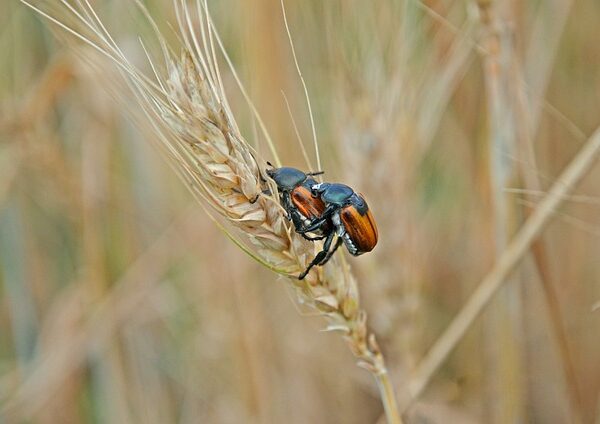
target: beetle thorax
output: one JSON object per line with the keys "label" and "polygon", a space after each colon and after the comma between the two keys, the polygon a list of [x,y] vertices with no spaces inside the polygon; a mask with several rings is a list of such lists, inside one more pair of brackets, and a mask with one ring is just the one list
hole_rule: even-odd
{"label": "beetle thorax", "polygon": [[280,189],[287,191],[291,190],[302,183],[306,180],[306,174],[301,171],[294,168],[289,168],[286,167],[277,169],[271,176],[274,180]]}
{"label": "beetle thorax", "polygon": [[335,204],[341,206],[347,202],[350,197],[354,194],[354,191],[349,187],[343,184],[332,183],[334,184],[323,184],[315,186],[314,188],[318,186],[317,190],[322,192],[321,196],[323,200],[327,203]]}

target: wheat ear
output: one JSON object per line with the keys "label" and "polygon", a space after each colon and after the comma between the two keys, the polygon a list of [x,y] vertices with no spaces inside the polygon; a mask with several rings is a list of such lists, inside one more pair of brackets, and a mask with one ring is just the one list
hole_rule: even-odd
{"label": "wheat ear", "polygon": [[[197,1],[193,14],[184,1],[175,3],[181,38],[182,52],[179,56],[172,53],[149,15],[140,4],[157,34],[162,50],[163,66],[158,68],[148,56],[154,75],[152,79],[131,64],[110,36],[87,0],[77,0],[76,5],[61,1],[69,18],[76,21],[76,27],[67,26],[65,19],[58,19],[25,1],[20,0],[116,63],[136,95],[138,102],[153,126],[172,167],[186,183],[210,216],[239,247],[263,265],[284,276],[284,280],[295,290],[298,302],[322,314],[328,322],[327,330],[340,332],[361,366],[371,372],[377,381],[388,422],[399,424],[401,420],[383,356],[372,333],[366,327],[367,314],[360,307],[357,284],[347,265],[333,259],[327,266],[314,270],[302,282],[295,277],[302,272],[316,253],[315,244],[305,240],[293,231],[276,197],[264,193],[276,193],[276,187],[265,178],[264,162],[241,135],[227,101],[216,56],[219,48],[230,65],[229,60],[212,23],[206,4]],[[257,119],[274,157],[276,153],[264,125],[240,83],[241,89]],[[232,66],[233,76],[239,81]],[[199,30],[195,30],[193,24],[199,25]]]}

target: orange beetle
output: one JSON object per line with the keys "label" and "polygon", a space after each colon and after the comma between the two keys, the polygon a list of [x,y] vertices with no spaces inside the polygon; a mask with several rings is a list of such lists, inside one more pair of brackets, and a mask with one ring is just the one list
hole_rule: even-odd
{"label": "orange beetle", "polygon": [[[326,239],[322,251],[318,253],[306,270],[299,276],[300,280],[304,278],[312,267],[316,265],[324,265],[342,243],[352,255],[357,256],[370,251],[376,246],[378,239],[378,232],[375,220],[363,196],[354,192],[348,185],[333,183],[321,183],[311,186],[312,195],[316,198],[320,198],[325,203],[325,208],[320,217],[297,232],[311,232],[319,229],[331,222],[332,226],[329,230],[323,229],[322,231]],[[331,247],[335,234],[339,235],[335,246]]]}
{"label": "orange beetle", "polygon": [[[268,176],[274,180],[278,189],[281,203],[288,215],[288,219],[292,220],[297,231],[310,240],[319,240],[325,238],[322,234],[315,237],[306,235],[304,230],[306,226],[311,224],[314,220],[320,218],[325,208],[324,202],[318,197],[312,195],[312,186],[317,185],[317,181],[310,177],[322,174],[322,172],[305,173],[297,169],[288,167],[268,169],[266,172]],[[321,234],[324,230],[328,230],[328,226],[324,225],[310,232]]]}
{"label": "orange beetle", "polygon": [[[372,213],[362,195],[357,194],[359,201],[343,207],[339,213],[341,223],[345,231],[344,238],[344,242],[351,254],[357,256],[370,251],[374,248],[378,240],[378,230]],[[364,208],[356,205],[360,202]],[[354,245],[355,251],[351,250]]]}

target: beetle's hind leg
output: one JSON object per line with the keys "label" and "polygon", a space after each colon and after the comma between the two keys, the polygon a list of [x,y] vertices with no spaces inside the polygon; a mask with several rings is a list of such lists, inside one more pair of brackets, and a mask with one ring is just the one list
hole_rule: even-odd
{"label": "beetle's hind leg", "polygon": [[304,279],[312,267],[316,265],[320,265],[322,261],[326,259],[334,237],[335,235],[335,231],[331,231],[327,236],[326,240],[324,243],[323,248],[315,257],[311,262],[306,269],[298,278],[300,280]]}
{"label": "beetle's hind leg", "polygon": [[336,251],[343,243],[343,239],[339,236],[334,247],[328,252],[326,256],[321,262],[316,265],[321,266],[322,266],[326,264],[331,258]]}

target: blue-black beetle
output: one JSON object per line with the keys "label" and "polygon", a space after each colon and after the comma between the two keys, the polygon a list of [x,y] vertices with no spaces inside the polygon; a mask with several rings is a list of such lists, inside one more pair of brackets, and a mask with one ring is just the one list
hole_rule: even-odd
{"label": "blue-black beetle", "polygon": [[[312,196],[324,202],[325,207],[322,213],[309,224],[297,231],[301,233],[321,231],[325,239],[323,249],[316,256],[299,278],[303,279],[314,265],[324,265],[342,243],[352,255],[357,256],[373,250],[378,240],[378,232],[375,220],[363,196],[357,193],[347,185],[335,183],[318,183],[311,186]],[[338,234],[338,240],[332,249],[333,237]]]}
{"label": "blue-black beetle", "polygon": [[[310,240],[319,240],[325,237],[321,235],[314,237],[306,235],[305,227],[311,224],[315,219],[320,218],[325,209],[325,203],[317,196],[313,196],[311,191],[312,187],[318,184],[316,180],[311,177],[323,174],[323,172],[316,172],[306,173],[293,167],[280,167],[266,170],[267,175],[274,180],[277,186],[281,203],[288,215],[288,219],[292,220],[296,230],[306,238]],[[312,232],[320,233],[328,225],[324,225]]]}

